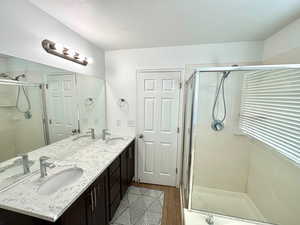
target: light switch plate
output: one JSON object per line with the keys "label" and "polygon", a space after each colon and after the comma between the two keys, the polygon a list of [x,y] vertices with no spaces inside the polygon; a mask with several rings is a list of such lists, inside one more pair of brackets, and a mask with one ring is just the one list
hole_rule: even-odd
{"label": "light switch plate", "polygon": [[121,120],[117,120],[116,123],[117,127],[120,127],[121,125]]}

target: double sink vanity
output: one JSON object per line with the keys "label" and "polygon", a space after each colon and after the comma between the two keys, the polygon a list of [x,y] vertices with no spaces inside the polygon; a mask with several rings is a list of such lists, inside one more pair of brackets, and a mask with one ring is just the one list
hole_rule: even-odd
{"label": "double sink vanity", "polygon": [[0,163],[0,225],[104,225],[109,224],[133,178],[135,165],[134,141],[134,137],[117,137],[106,140],[98,139],[92,135],[88,136],[84,136],[70,137],[55,143],[43,147],[24,155]]}

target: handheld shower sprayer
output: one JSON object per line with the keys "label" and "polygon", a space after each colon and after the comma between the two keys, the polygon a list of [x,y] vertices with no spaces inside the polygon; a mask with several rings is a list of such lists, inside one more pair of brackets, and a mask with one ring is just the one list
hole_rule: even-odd
{"label": "handheld shower sprayer", "polygon": [[[32,117],[31,110],[31,103],[29,98],[27,89],[23,86],[18,86],[18,90],[16,103],[16,107],[18,111],[24,114],[25,119],[30,119]],[[27,104],[27,108],[22,110],[20,106],[20,99],[21,91],[22,91],[25,97]],[[14,80],[19,81],[21,77],[22,78],[26,78],[26,75],[24,74],[20,74],[15,77]]]}
{"label": "handheld shower sprayer", "polygon": [[[213,122],[212,120],[211,128],[215,131],[219,131],[223,130],[224,126],[224,122],[226,118],[227,111],[226,107],[225,90],[225,81],[228,76],[229,76],[230,72],[231,71],[224,71],[219,86],[218,86],[216,95],[213,106],[212,112],[212,116]],[[216,111],[216,107],[220,94],[221,88],[222,90],[222,99],[223,103],[224,111],[223,117],[220,119],[217,118]]]}
{"label": "handheld shower sprayer", "polygon": [[[19,112],[24,114],[25,119],[29,119],[32,117],[31,110],[31,104],[26,87],[20,85],[19,87],[18,85],[18,89],[16,103],[16,108]],[[24,74],[17,75],[16,77],[12,77],[7,73],[1,73],[0,76],[0,78],[3,78],[15,81],[19,81],[21,77],[22,78],[26,78],[26,75]],[[27,104],[27,108],[24,110],[21,109],[20,104],[20,99],[21,91],[22,91],[25,97]]]}

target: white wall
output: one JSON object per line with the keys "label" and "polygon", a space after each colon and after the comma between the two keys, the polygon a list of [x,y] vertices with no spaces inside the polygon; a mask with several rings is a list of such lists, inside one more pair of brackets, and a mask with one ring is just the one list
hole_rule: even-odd
{"label": "white wall", "polygon": [[264,62],[273,64],[278,63],[300,63],[300,41],[299,43],[300,37],[300,18],[285,27],[264,41],[264,45],[263,60]]}
{"label": "white wall", "polygon": [[[105,76],[104,52],[84,39],[78,34],[74,32],[41,10],[25,0],[2,0],[0,10],[0,25],[1,29],[0,42],[0,53],[18,57],[44,64],[84,74],[88,74],[103,77]],[[84,55],[93,58],[94,62],[86,67],[49,54],[45,52],[41,45],[41,41],[46,38],[62,44],[66,45],[72,49],[77,50]]]}
{"label": "white wall", "polygon": [[[188,64],[218,64],[229,63],[233,64],[244,63],[251,63],[256,64],[261,61],[263,45],[263,42],[240,42],[236,43],[210,44],[203,45],[168,47],[142,49],[120,50],[105,52],[107,88],[107,109],[108,127],[114,132],[125,134],[135,134],[135,128],[127,126],[129,120],[136,120],[136,71],[139,69],[151,69],[174,68],[183,68]],[[119,98],[124,98],[128,101],[129,105],[128,109],[122,110],[118,107],[117,102]],[[117,126],[117,120],[120,120],[120,126]]]}

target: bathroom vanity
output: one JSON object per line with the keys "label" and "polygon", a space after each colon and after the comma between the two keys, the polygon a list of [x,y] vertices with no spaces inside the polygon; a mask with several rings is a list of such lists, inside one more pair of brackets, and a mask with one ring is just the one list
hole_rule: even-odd
{"label": "bathroom vanity", "polygon": [[[124,195],[134,176],[135,168],[134,162],[135,156],[135,143],[134,138],[129,138],[108,144],[101,140],[96,141],[83,145],[84,147],[74,147],[70,139],[65,140],[32,152],[30,157],[37,158],[48,153],[48,157],[54,159],[54,162],[57,166],[53,169],[48,169],[48,176],[42,179],[39,173],[32,172],[31,176],[19,182],[6,190],[0,192],[0,225],[7,225],[107,225],[113,217]],[[45,184],[55,177],[66,172],[70,173],[66,177],[67,180],[71,175],[77,180],[72,183],[53,192],[52,188],[43,190],[41,189]],[[55,160],[59,151],[61,155],[64,155],[63,160]],[[66,151],[58,146],[68,146],[68,151]],[[82,170],[82,175],[76,179],[77,174]],[[52,151],[48,150],[52,147]]]}

